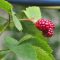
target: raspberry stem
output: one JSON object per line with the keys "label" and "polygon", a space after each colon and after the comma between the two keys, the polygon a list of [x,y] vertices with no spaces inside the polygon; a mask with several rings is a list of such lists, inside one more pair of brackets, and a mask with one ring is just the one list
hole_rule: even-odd
{"label": "raspberry stem", "polygon": [[25,21],[27,21],[35,23],[34,20],[34,18],[29,18],[31,19],[25,18],[24,19],[20,19],[20,20]]}

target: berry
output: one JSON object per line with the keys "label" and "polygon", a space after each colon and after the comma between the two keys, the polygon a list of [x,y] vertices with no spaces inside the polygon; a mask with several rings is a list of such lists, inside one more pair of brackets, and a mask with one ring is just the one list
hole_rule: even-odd
{"label": "berry", "polygon": [[50,20],[46,19],[42,19],[44,18],[40,19],[35,23],[35,26],[40,30],[44,31],[50,29],[48,28],[52,28],[54,31],[55,26],[54,25]]}
{"label": "berry", "polygon": [[35,24],[36,27],[43,32],[43,35],[47,37],[51,37],[52,36],[54,32],[55,26],[52,21],[51,21],[48,19],[46,19],[42,18],[38,20]]}

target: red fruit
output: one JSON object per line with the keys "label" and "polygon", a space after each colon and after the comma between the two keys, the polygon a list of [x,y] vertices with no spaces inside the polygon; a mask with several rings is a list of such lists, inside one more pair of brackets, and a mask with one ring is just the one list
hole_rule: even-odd
{"label": "red fruit", "polygon": [[55,27],[53,23],[51,23],[53,22],[48,19],[42,19],[44,18],[40,19],[35,23],[35,26],[40,30],[44,31],[49,29],[50,28],[54,29]]}
{"label": "red fruit", "polygon": [[52,23],[53,22],[48,19],[47,19],[42,18],[38,20],[35,24],[36,27],[44,33],[42,34],[48,37],[51,37],[53,35],[53,31],[55,27],[56,26]]}

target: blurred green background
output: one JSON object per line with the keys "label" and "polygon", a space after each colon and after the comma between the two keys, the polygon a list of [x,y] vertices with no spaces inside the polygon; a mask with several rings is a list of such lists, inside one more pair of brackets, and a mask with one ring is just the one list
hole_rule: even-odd
{"label": "blurred green background", "polygon": [[[56,59],[56,60],[60,60],[60,10],[58,9],[53,9],[45,8],[41,7],[42,18],[47,18],[53,21],[56,27],[55,29],[55,33],[53,37],[49,38],[49,43],[53,50],[53,53]],[[24,18],[24,16],[23,18],[24,14],[22,14],[22,10],[27,9],[25,8],[29,6],[24,6],[23,4],[23,6],[18,4],[17,6],[17,4],[13,4],[14,8],[14,11],[18,14],[16,14],[19,19]],[[0,48],[2,48],[1,45],[2,47],[3,38],[7,36],[5,35],[12,35],[13,34],[12,31],[7,31],[8,32],[4,32],[0,37]],[[9,18],[8,13],[7,15],[4,11],[0,10],[1,14],[0,15],[4,17],[6,19],[8,19]],[[16,38],[18,37],[19,38],[23,35],[19,36],[19,32],[17,33],[14,29],[13,31],[15,31],[14,37]],[[1,13],[1,11],[2,11],[2,12]],[[5,22],[6,22],[6,21],[5,20]],[[1,23],[1,22],[0,21],[0,23]],[[13,27],[12,26],[12,28],[13,28]],[[20,33],[21,35],[21,32]],[[15,34],[16,34],[16,35],[15,36]],[[17,34],[17,37],[16,36]]]}

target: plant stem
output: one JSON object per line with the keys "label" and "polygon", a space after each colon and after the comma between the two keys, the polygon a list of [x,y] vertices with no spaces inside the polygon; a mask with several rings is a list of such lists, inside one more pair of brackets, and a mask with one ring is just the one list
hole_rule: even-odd
{"label": "plant stem", "polygon": [[27,18],[23,18],[25,19],[21,19],[19,20],[26,21],[27,21],[35,23],[33,18],[29,19]]}

